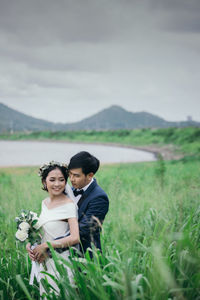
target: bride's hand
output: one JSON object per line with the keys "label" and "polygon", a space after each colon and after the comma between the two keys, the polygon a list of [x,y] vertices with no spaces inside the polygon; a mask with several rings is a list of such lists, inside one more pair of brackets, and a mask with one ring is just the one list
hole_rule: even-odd
{"label": "bride's hand", "polygon": [[46,243],[42,243],[42,244],[36,246],[33,250],[34,257],[36,261],[40,263],[44,261],[47,257],[48,256],[46,250],[48,249],[48,245]]}
{"label": "bride's hand", "polygon": [[31,260],[35,261],[35,257],[33,251],[32,249],[31,251],[31,245],[29,242],[26,246],[26,249]]}

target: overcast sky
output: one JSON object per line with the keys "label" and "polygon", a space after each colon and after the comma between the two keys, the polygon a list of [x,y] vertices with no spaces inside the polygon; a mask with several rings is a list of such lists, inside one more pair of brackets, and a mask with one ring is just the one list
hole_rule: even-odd
{"label": "overcast sky", "polygon": [[57,122],[72,122],[80,120],[112,105],[120,105],[131,112],[145,111],[156,114],[170,121],[185,120],[189,114],[195,120],[200,121],[200,95],[199,91],[200,79],[200,0],[194,0],[23,0],[0,0],[0,102],[27,114],[44,119]]}

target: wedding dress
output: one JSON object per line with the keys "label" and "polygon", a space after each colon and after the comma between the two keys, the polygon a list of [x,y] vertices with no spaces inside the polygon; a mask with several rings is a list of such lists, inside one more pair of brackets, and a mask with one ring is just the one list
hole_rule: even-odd
{"label": "wedding dress", "polygon": [[[69,225],[67,221],[63,221],[69,218],[78,217],[77,208],[76,204],[73,202],[67,203],[63,205],[49,209],[48,209],[43,200],[41,213],[39,219],[39,224],[43,231],[43,235],[41,243],[54,240],[59,237],[65,236],[69,234]],[[44,271],[51,274],[57,278],[59,278],[59,275],[56,269],[54,262],[52,258],[48,258],[45,260],[46,270],[44,270],[43,264],[37,264],[39,267],[39,271],[37,268],[36,263],[32,266],[32,270],[31,275],[30,284],[33,283],[34,275],[40,283],[40,295],[42,295],[45,291],[41,283],[41,279],[46,277],[48,281],[55,289],[59,294],[59,290],[54,280],[49,276],[45,274],[39,272]],[[66,186],[67,196],[74,200],[74,197],[72,192],[70,186]],[[69,251],[67,250],[57,255],[61,256],[68,261]],[[72,274],[71,269],[64,265],[67,270],[69,279],[72,283]]]}

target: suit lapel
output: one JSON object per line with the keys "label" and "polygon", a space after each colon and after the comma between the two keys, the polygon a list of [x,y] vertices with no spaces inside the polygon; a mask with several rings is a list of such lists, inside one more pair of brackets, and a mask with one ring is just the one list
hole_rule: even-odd
{"label": "suit lapel", "polygon": [[79,210],[78,211],[79,217],[81,216],[85,209],[90,199],[89,194],[90,196],[90,194],[97,185],[96,179],[94,177],[94,181],[92,183],[84,193],[80,199],[78,203]]}

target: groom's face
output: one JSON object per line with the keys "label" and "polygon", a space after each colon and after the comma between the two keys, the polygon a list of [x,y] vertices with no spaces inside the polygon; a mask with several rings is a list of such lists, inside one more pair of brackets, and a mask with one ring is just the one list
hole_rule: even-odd
{"label": "groom's face", "polygon": [[69,172],[69,178],[73,187],[77,189],[81,189],[85,187],[85,186],[89,184],[89,183],[92,179],[93,175],[93,173],[90,173],[86,175],[82,172],[82,168],[78,168],[74,169],[70,169]]}

